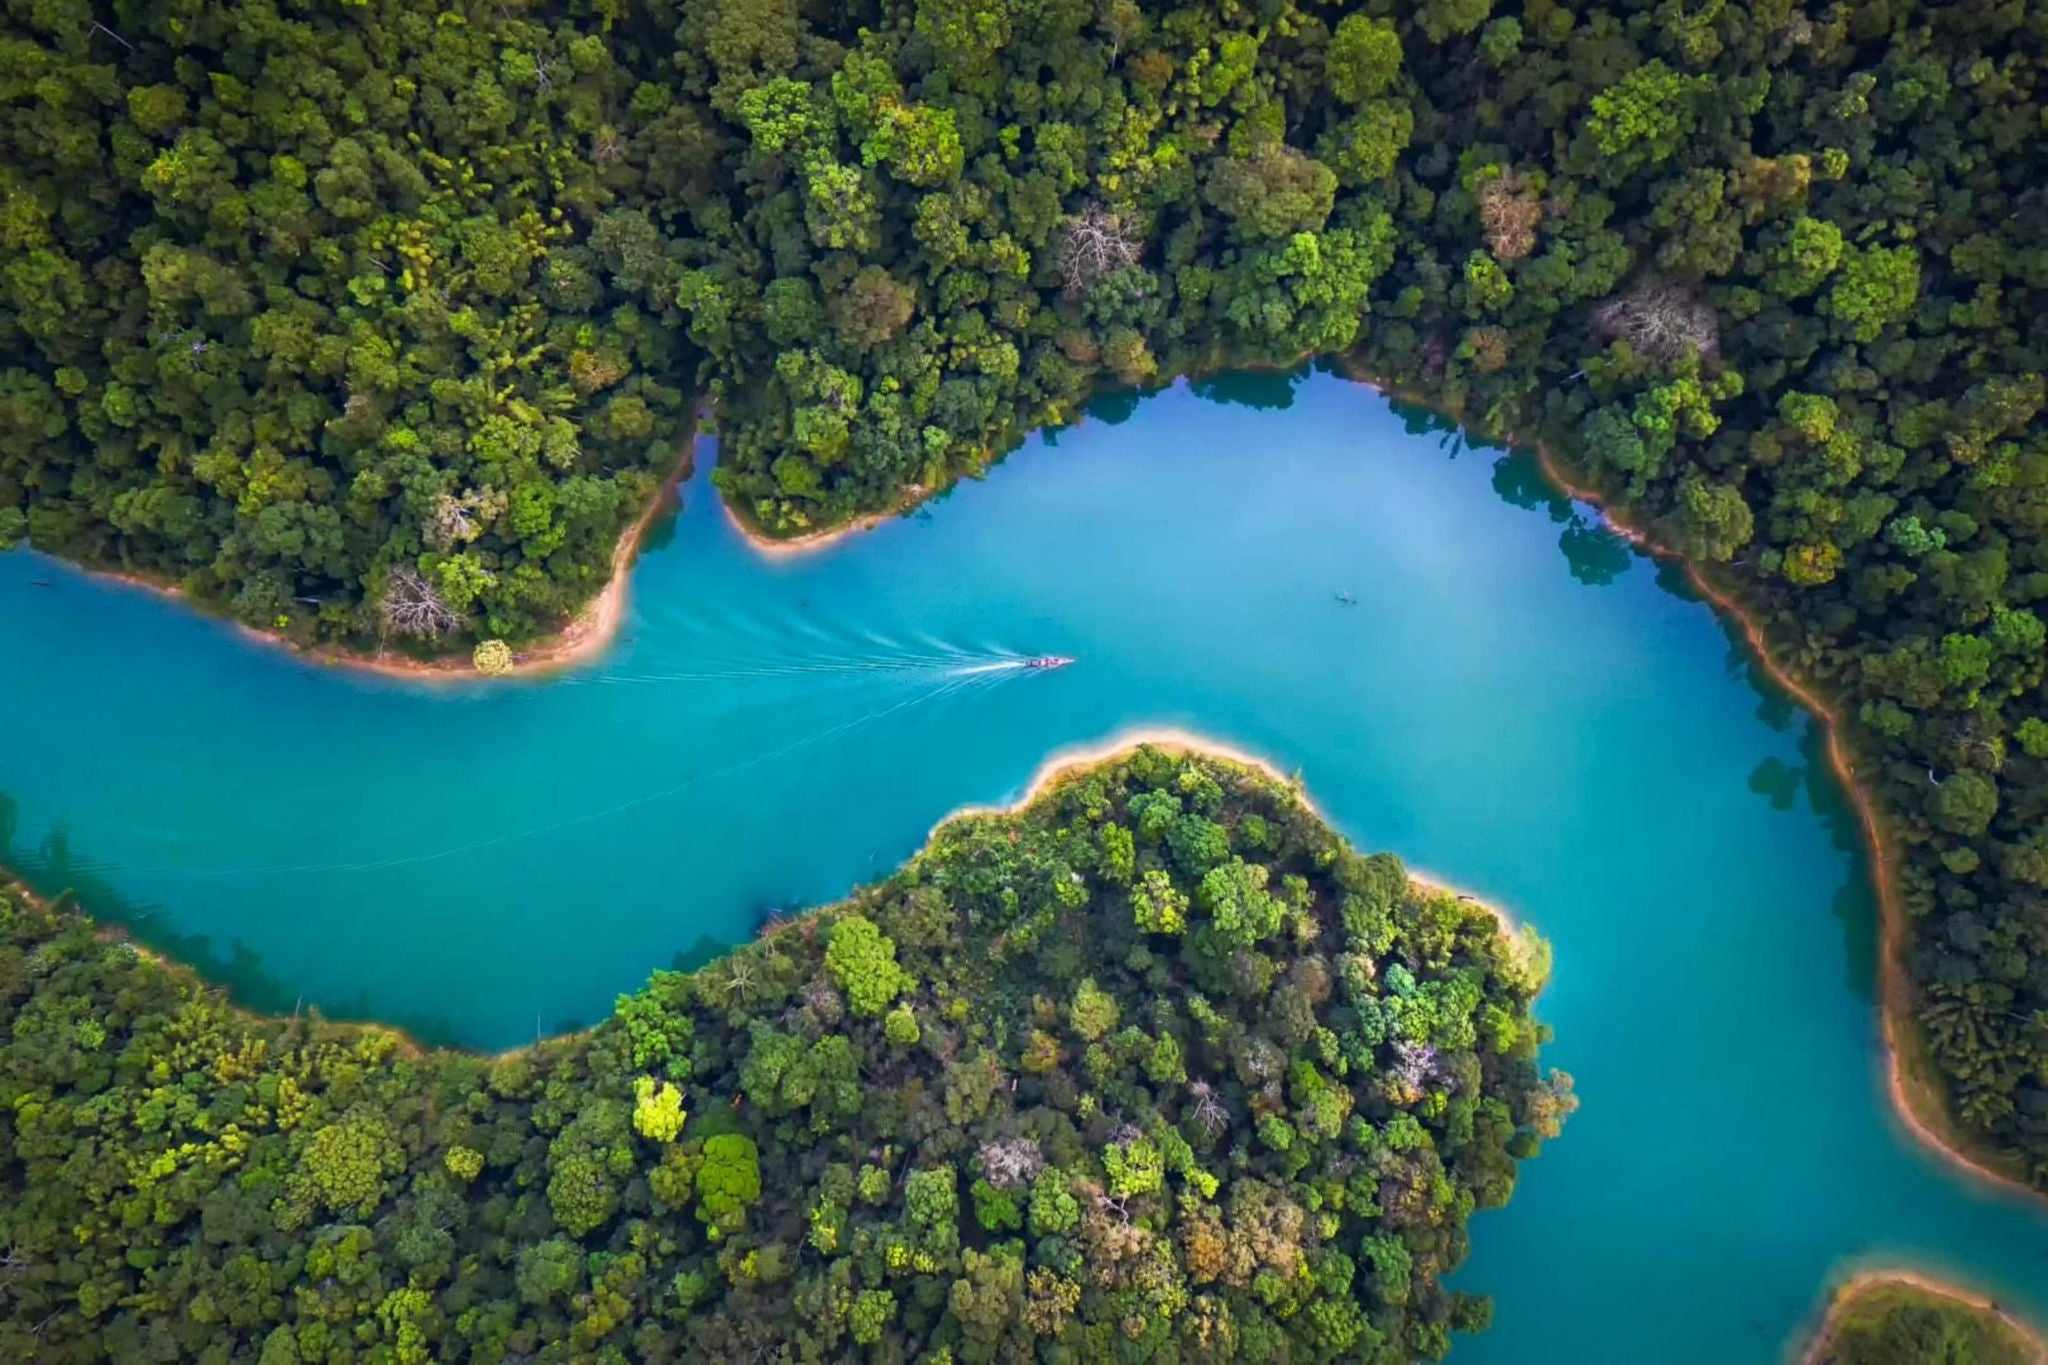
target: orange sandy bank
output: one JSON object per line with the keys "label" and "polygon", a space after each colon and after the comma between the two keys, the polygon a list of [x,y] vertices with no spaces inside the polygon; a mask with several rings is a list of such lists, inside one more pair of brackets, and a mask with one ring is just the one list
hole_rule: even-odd
{"label": "orange sandy bank", "polygon": [[[631,568],[648,528],[672,506],[678,486],[692,471],[694,437],[686,440],[676,465],[639,517],[619,535],[604,587],[564,627],[542,640],[520,648],[506,677],[536,677],[562,671],[592,658],[611,645],[624,618]],[[475,682],[482,678],[465,654],[422,659],[329,646],[303,647],[275,633],[239,622],[229,624],[250,641],[340,668],[415,681],[448,683]],[[186,597],[181,587],[138,574],[88,568],[90,575],[180,600]]]}
{"label": "orange sandy bank", "polygon": [[1732,593],[1714,583],[1692,562],[1657,542],[1649,533],[1614,516],[1597,493],[1573,482],[1546,447],[1538,445],[1535,452],[1547,477],[1568,496],[1600,508],[1614,531],[1655,557],[1680,565],[1696,592],[1738,627],[1753,658],[1770,679],[1822,722],[1828,762],[1852,804],[1868,850],[1880,916],[1880,1014],[1886,1050],[1887,1088],[1895,1110],[1910,1133],[1954,1168],[2018,1194],[2040,1199],[2042,1193],[1999,1167],[1954,1129],[1942,1098],[1925,1077],[1915,1074],[1909,1063],[1912,1000],[1911,985],[1902,968],[1906,915],[1898,888],[1894,859],[1870,789],[1858,778],[1840,710],[1772,657],[1762,626]]}
{"label": "orange sandy bank", "polygon": [[902,503],[896,509],[868,514],[833,527],[792,537],[779,538],[768,535],[749,519],[741,514],[723,496],[718,500],[728,522],[743,538],[755,553],[766,559],[793,559],[821,551],[843,540],[876,527],[910,512],[930,494],[925,490],[919,488],[908,491]]}
{"label": "orange sandy bank", "polygon": [[1834,1288],[1828,1299],[1818,1329],[1812,1333],[1810,1343],[1803,1352],[1787,1351],[1787,1359],[1796,1357],[1805,1365],[1819,1365],[1827,1354],[1842,1313],[1857,1296],[1888,1285],[1904,1286],[1990,1313],[2025,1345],[2036,1365],[2048,1365],[2048,1343],[2033,1327],[2019,1319],[1982,1294],[1923,1273],[1909,1270],[1889,1269],[1860,1272]]}
{"label": "orange sandy bank", "polygon": [[[1829,765],[1852,803],[1868,849],[1880,921],[1880,1019],[1885,1043],[1887,1087],[1893,1108],[1908,1131],[1951,1167],[2011,1192],[2038,1199],[2044,1193],[2015,1177],[1955,1129],[1943,1095],[1914,1063],[1919,1050],[1912,1024],[1912,987],[1902,968],[1906,916],[1896,879],[1896,868],[1872,794],[1857,775],[1839,710],[1773,658],[1762,626],[1734,594],[1711,581],[1696,564],[1614,513],[1603,495],[1574,481],[1547,447],[1538,442],[1533,449],[1547,479],[1568,496],[1597,508],[1615,532],[1653,557],[1678,565],[1701,597],[1736,624],[1754,661],[1776,684],[1822,722]],[[1347,363],[1346,376],[1396,399],[1428,406],[1425,399],[1389,385]],[[1512,431],[1505,440],[1519,444]]]}

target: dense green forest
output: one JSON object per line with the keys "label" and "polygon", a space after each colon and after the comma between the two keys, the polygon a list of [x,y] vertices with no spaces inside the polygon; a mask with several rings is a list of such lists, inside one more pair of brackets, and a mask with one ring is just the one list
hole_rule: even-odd
{"label": "dense green forest", "polygon": [[895,877],[839,906],[794,920],[695,974],[659,973],[598,1028],[497,1058],[415,1050],[387,1030],[243,1014],[183,969],[164,966],[84,920],[0,891],[0,1358],[46,1362],[480,1362],[824,1360],[1341,1360],[1397,1364],[1444,1354],[1450,1332],[1484,1327],[1489,1304],[1441,1283],[1467,1253],[1467,1215],[1506,1202],[1517,1170],[1575,1105],[1567,1076],[1538,1076],[1531,1002],[1548,968],[1547,947],[1462,898],[1411,884],[1396,859],[1355,854],[1286,787],[1236,764],[1144,749],[1070,776],[1019,813],[958,818]]}
{"label": "dense green forest", "polygon": [[1951,1296],[1899,1279],[1881,1279],[1852,1286],[1837,1297],[1808,1365],[2042,1365],[2042,1345],[2023,1336],[1998,1315]]}
{"label": "dense green forest", "polygon": [[1967,1141],[2048,1186],[2048,631],[2048,437],[2039,419],[2048,336],[2048,159],[2042,155],[2048,8],[2038,1],[1421,0],[1206,0],[1174,6],[1119,0],[655,0],[272,3],[6,0],[0,68],[0,536],[164,577],[295,638],[410,644],[533,636],[594,589],[616,534],[659,481],[694,403],[709,404],[722,437],[719,487],[771,534],[822,528],[978,471],[1034,426],[1069,419],[1090,392],[1212,366],[1340,351],[1485,430],[1541,436],[1689,556],[1726,571],[1763,611],[1782,658],[1843,696],[1902,852],[1916,1027]]}

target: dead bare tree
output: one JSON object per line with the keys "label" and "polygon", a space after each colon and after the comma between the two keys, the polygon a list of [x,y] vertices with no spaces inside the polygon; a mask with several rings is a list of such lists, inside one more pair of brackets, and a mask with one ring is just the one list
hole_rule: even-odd
{"label": "dead bare tree", "polygon": [[447,606],[436,587],[419,572],[409,567],[400,567],[392,570],[387,576],[381,603],[382,620],[387,631],[425,639],[436,639],[454,629],[459,621],[457,614]]}
{"label": "dead bare tree", "polygon": [[1718,320],[1713,308],[1680,285],[1646,281],[1600,306],[1595,315],[1595,326],[1604,337],[1626,341],[1638,354],[1661,364],[1670,365],[1688,356],[1710,360],[1718,351]]}
{"label": "dead bare tree", "polygon": [[1545,217],[1543,201],[1526,178],[1511,171],[1489,178],[1479,191],[1479,216],[1492,254],[1502,261],[1526,257],[1534,247],[1536,229]]}
{"label": "dead bare tree", "polygon": [[1056,255],[1067,298],[1082,297],[1098,281],[1137,262],[1143,249],[1136,217],[1122,210],[1110,209],[1098,204],[1066,219]]}
{"label": "dead bare tree", "polygon": [[1394,1043],[1395,1064],[1389,1073],[1398,1077],[1409,1086],[1419,1090],[1426,1087],[1437,1075],[1438,1054],[1432,1046],[1403,1039]]}
{"label": "dead bare tree", "polygon": [[1031,1182],[1043,1168],[1043,1158],[1039,1141],[1026,1137],[1008,1137],[983,1143],[977,1152],[984,1174],[990,1185],[998,1189],[1015,1189]]}
{"label": "dead bare tree", "polygon": [[1132,1224],[1133,1216],[1128,1204],[1129,1195],[1113,1196],[1099,1190],[1093,1192],[1093,1203],[1097,1209],[1114,1216],[1119,1225],[1127,1227]]}
{"label": "dead bare tree", "polygon": [[1205,1080],[1198,1080],[1189,1085],[1189,1092],[1194,1101],[1190,1117],[1208,1133],[1212,1138],[1228,1126],[1228,1112],[1217,1096],[1213,1086]]}

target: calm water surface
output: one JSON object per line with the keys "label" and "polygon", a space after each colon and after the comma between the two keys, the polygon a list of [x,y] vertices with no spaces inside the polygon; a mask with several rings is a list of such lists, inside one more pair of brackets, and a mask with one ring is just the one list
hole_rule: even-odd
{"label": "calm water surface", "polygon": [[[1545,487],[1525,458],[1474,448],[1338,379],[1266,377],[1121,406],[1028,450],[924,513],[802,559],[765,562],[746,550],[698,478],[664,544],[637,569],[626,637],[600,664],[553,682],[440,690],[346,675],[265,650],[140,592],[91,582],[27,554],[0,556],[0,837],[5,859],[205,966],[254,1004],[396,1020],[437,1038],[496,1048],[594,1019],[650,969],[745,936],[773,908],[833,898],[894,866],[954,806],[1012,798],[1049,753],[1145,723],[1193,728],[1295,768],[1346,835],[1508,905],[1553,940],[1558,969],[1541,1006],[1586,1107],[1526,1174],[1511,1209],[1478,1218],[1464,1284],[1496,1296],[1496,1330],[1456,1347],[1463,1362],[1773,1361],[1845,1264],[1910,1261],[1959,1276],[2048,1323],[2048,1217],[1948,1174],[1903,1136],[1881,1096],[1867,871],[1808,718],[1763,686],[1711,612]],[[1080,656],[1056,674],[988,666],[1038,652]]]}

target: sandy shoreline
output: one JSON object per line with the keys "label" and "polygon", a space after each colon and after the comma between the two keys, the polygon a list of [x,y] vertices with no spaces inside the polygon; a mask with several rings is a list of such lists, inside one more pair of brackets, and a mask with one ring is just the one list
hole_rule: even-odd
{"label": "sandy shoreline", "polygon": [[1822,723],[1828,763],[1851,802],[1869,854],[1880,922],[1879,968],[1880,1018],[1886,1052],[1887,1087],[1893,1108],[1908,1131],[1954,1169],[2035,1201],[2048,1196],[1981,1157],[1954,1130],[1945,1107],[1920,1078],[1909,1074],[1904,1039],[1910,1029],[1911,985],[1901,968],[1906,920],[1890,848],[1871,792],[1857,776],[1839,710],[1773,658],[1761,624],[1733,594],[1712,582],[1696,565],[1614,514],[1597,493],[1572,481],[1549,450],[1539,443],[1534,449],[1545,476],[1567,496],[1598,508],[1612,530],[1653,557],[1679,565],[1700,597],[1737,626],[1753,659],[1771,680]]}
{"label": "sandy shoreline", "polygon": [[721,510],[728,523],[758,556],[770,560],[799,558],[822,551],[844,540],[910,513],[930,494],[925,494],[890,511],[870,513],[830,528],[787,538],[772,537],[739,513],[722,494],[718,499]]}
{"label": "sandy shoreline", "polygon": [[[677,489],[693,473],[695,430],[684,439],[676,463],[638,517],[622,532],[616,544],[605,585],[563,628],[516,651],[511,670],[489,678],[478,672],[467,655],[455,654],[426,659],[366,652],[333,645],[304,646],[243,622],[216,617],[251,643],[285,652],[303,660],[367,674],[428,683],[472,683],[508,678],[534,678],[563,671],[601,654],[613,641],[624,618],[632,566],[649,527],[674,506]],[[131,572],[72,565],[89,576],[183,602],[187,596],[179,586]]]}
{"label": "sandy shoreline", "polygon": [[1832,1288],[1825,1301],[1818,1326],[1810,1332],[1810,1342],[1802,1352],[1787,1351],[1787,1359],[1795,1358],[1805,1365],[1818,1365],[1831,1343],[1840,1311],[1858,1294],[1886,1285],[1904,1285],[1990,1313],[2030,1346],[2036,1365],[2048,1365],[2048,1343],[2033,1326],[2018,1318],[1986,1296],[1962,1286],[1925,1273],[1904,1269],[1878,1269],[1859,1272]]}

